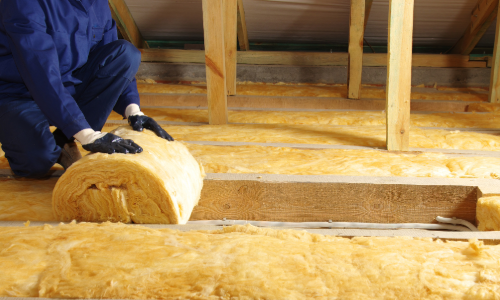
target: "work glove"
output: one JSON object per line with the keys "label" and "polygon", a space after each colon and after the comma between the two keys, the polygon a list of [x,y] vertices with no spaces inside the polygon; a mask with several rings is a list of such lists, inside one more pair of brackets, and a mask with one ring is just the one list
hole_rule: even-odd
{"label": "work glove", "polygon": [[118,153],[131,154],[140,153],[144,150],[140,146],[136,144],[131,140],[122,138],[113,134],[109,133],[104,133],[90,129],[85,129],[79,132],[73,137],[80,142],[85,150],[92,152],[108,153],[109,154]]}
{"label": "work glove", "polygon": [[129,125],[132,126],[133,130],[141,132],[145,129],[148,129],[152,131],[158,136],[169,141],[175,141],[155,120],[143,114],[140,110],[139,106],[136,104],[130,104],[126,109],[125,116],[128,120]]}

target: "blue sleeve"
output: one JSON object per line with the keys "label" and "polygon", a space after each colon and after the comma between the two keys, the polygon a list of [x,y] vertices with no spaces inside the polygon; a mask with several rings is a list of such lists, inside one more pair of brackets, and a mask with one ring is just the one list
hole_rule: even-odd
{"label": "blue sleeve", "polygon": [[62,81],[59,66],[58,52],[51,36],[47,32],[44,20],[44,12],[38,1],[28,0],[1,0],[0,7],[4,27],[9,39],[9,45],[12,51],[13,58],[26,86],[34,100],[51,124],[61,129],[67,137],[71,137],[79,131],[90,127],[83,114],[74,99],[65,88]]}
{"label": "blue sleeve", "polygon": [[130,83],[126,89],[119,98],[113,110],[119,114],[125,117],[125,111],[127,106],[131,104],[136,104],[140,106],[140,99],[137,86],[137,85],[135,77]]}
{"label": "blue sleeve", "polygon": [[[140,100],[137,86],[136,79],[134,78],[119,98],[113,110],[124,117],[126,107],[131,104],[135,104],[140,105]],[[110,19],[104,33],[103,39],[97,44],[95,50],[109,43],[117,40],[117,30],[115,21],[111,17]]]}

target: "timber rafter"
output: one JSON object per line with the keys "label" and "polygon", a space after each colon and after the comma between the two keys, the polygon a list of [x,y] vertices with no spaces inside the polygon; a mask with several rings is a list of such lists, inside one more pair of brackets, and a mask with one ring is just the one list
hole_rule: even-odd
{"label": "timber rafter", "polygon": [[469,25],[460,39],[451,50],[451,53],[469,55],[476,46],[497,16],[498,6],[499,0],[479,0],[471,14],[471,20]]}
{"label": "timber rafter", "polygon": [[149,48],[148,44],[144,39],[137,26],[124,0],[107,0],[111,11],[112,16],[116,23],[118,29],[122,35],[124,39],[130,42],[138,48]]}

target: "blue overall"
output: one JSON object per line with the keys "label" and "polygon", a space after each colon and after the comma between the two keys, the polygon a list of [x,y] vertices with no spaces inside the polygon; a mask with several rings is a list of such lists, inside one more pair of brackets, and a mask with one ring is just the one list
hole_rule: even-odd
{"label": "blue overall", "polygon": [[[0,142],[13,172],[17,175],[25,177],[40,177],[47,173],[59,157],[62,145],[72,139],[73,135],[86,128],[101,130],[112,110],[123,115],[127,106],[132,103],[139,104],[139,97],[135,78],[140,62],[140,52],[131,44],[122,40],[117,40],[116,26],[111,16],[107,0],[0,0]],[[58,129],[52,134],[49,128],[52,124]]]}

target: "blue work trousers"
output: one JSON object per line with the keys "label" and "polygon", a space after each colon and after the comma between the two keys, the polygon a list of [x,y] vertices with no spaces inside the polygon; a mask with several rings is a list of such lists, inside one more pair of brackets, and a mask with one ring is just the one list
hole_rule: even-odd
{"label": "blue work trousers", "polygon": [[[17,95],[7,94],[0,95],[0,143],[11,168],[15,175],[34,178],[43,177],[58,160],[63,145],[73,139],[66,137],[59,128],[51,134],[48,121],[37,105],[26,91]],[[131,84],[136,84],[135,78],[140,62],[140,53],[131,43],[121,40],[110,43],[90,53],[87,63],[72,74],[83,82],[79,85],[67,86],[92,129],[100,131],[124,90]]]}

